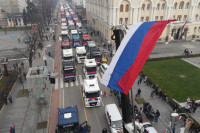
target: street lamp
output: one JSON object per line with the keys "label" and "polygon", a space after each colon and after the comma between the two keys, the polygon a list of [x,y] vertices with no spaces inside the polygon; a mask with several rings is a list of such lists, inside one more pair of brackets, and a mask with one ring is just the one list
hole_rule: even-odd
{"label": "street lamp", "polygon": [[[180,114],[176,113],[171,113],[171,129],[174,127],[176,122],[176,117]],[[173,121],[174,121],[174,122],[173,123]],[[172,125],[173,125],[173,126],[172,127]]]}

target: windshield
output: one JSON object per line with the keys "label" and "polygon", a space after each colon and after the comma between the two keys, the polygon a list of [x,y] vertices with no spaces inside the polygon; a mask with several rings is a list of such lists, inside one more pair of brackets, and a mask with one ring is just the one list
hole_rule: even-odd
{"label": "windshield", "polygon": [[112,121],[112,127],[115,128],[122,128],[122,121],[120,120],[118,121]]}
{"label": "windshield", "polygon": [[90,39],[89,38],[85,39],[83,38],[84,41],[90,41]]}
{"label": "windshield", "polygon": [[92,72],[96,71],[96,67],[86,67],[87,72]]}
{"label": "windshield", "polygon": [[86,56],[86,53],[81,54],[77,53],[77,54],[79,57],[84,56]]}
{"label": "windshield", "polygon": [[90,93],[86,92],[85,95],[86,93],[86,98],[92,98],[99,97],[100,96],[100,92],[98,91],[99,92],[94,92]]}
{"label": "windshield", "polygon": [[69,45],[65,45],[61,47],[64,49],[71,49],[71,46]]}
{"label": "windshield", "polygon": [[96,59],[98,59],[102,58],[102,56],[98,54],[92,56]]}
{"label": "windshield", "polygon": [[68,36],[66,35],[62,35],[62,41],[66,41],[69,40]]}
{"label": "windshield", "polygon": [[63,57],[63,60],[72,60],[73,57],[71,56],[67,56],[69,57]]}
{"label": "windshield", "polygon": [[78,125],[76,124],[77,125],[73,125],[66,127],[64,127],[61,129],[61,133],[79,133],[78,129]]}
{"label": "windshield", "polygon": [[68,70],[64,70],[64,74],[71,73],[75,73],[75,69],[70,69]]}

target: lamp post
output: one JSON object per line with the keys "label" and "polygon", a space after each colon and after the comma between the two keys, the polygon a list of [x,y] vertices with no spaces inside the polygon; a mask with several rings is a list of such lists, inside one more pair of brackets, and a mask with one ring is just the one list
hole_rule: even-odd
{"label": "lamp post", "polygon": [[171,113],[171,129],[175,126],[176,122],[176,117],[180,114],[176,113]]}

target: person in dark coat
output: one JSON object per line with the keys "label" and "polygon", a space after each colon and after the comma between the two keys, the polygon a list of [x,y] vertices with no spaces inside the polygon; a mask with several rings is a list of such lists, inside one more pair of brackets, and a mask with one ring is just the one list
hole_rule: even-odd
{"label": "person in dark coat", "polygon": [[4,93],[3,99],[5,104],[7,105],[7,97]]}
{"label": "person in dark coat", "polygon": [[107,129],[105,128],[103,128],[102,133],[107,133]]}
{"label": "person in dark coat", "polygon": [[12,96],[9,96],[8,99],[11,104],[12,102]]}

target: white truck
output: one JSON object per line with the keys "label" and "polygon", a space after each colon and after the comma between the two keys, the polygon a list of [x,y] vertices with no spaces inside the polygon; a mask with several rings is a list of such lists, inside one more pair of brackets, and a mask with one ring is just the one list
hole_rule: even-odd
{"label": "white truck", "polygon": [[86,57],[86,51],[85,46],[80,46],[82,47],[76,47],[76,59],[77,63],[84,63],[84,61]]}
{"label": "white truck", "polygon": [[84,62],[83,68],[83,72],[85,76],[86,80],[87,79],[97,78],[97,64],[95,60],[96,59],[85,59]]}
{"label": "white truck", "polygon": [[73,52],[72,48],[70,49],[63,49],[63,56],[62,57],[63,61],[73,61]]}
{"label": "white truck", "polygon": [[82,93],[85,105],[85,107],[91,107],[100,106],[101,104],[101,96],[102,92],[100,90],[98,83],[97,78],[93,78],[95,79],[84,79],[84,81],[82,87]]}

